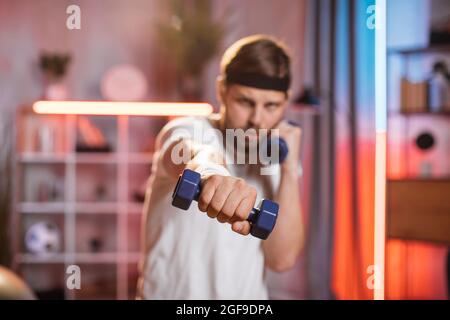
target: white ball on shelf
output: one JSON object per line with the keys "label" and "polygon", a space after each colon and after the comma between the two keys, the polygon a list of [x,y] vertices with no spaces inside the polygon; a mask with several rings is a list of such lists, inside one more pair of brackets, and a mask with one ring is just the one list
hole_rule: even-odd
{"label": "white ball on shelf", "polygon": [[55,253],[60,251],[61,243],[60,239],[61,237],[60,231],[55,223],[47,221],[43,221],[35,224],[30,227],[27,231],[25,237],[25,241],[26,249],[30,252],[36,254],[50,254]]}

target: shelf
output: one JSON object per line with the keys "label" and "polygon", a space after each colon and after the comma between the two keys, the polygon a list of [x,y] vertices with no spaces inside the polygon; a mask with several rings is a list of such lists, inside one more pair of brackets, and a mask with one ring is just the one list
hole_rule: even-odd
{"label": "shelf", "polygon": [[57,202],[53,203],[49,202],[22,202],[18,204],[18,211],[25,213],[64,213],[65,209],[65,203],[63,202]]}
{"label": "shelf", "polygon": [[433,46],[419,48],[399,49],[394,48],[388,49],[388,54],[392,54],[409,55],[415,54],[436,53],[450,53],[450,44],[448,45],[431,45]]}
{"label": "shelf", "polygon": [[389,115],[410,116],[424,116],[443,117],[450,117],[450,111],[444,110],[442,111],[437,112],[423,111],[389,111],[388,113]]}
{"label": "shelf", "polygon": [[42,164],[61,164],[68,163],[91,164],[113,164],[121,162],[127,162],[135,164],[152,164],[153,153],[131,153],[127,154],[113,153],[63,153],[59,154],[31,152],[24,152],[18,156],[17,161],[21,163]]}
{"label": "shelf", "polygon": [[16,257],[18,263],[25,264],[47,264],[60,263],[64,263],[66,262],[66,258],[65,254],[40,255],[37,255],[29,253],[25,253],[21,254],[18,254]]}
{"label": "shelf", "polygon": [[[74,211],[78,214],[115,214],[121,206],[125,206],[128,214],[142,214],[143,203],[129,202],[103,202],[105,203],[97,202],[78,202],[74,204]],[[20,202],[17,208],[19,212],[24,213],[60,214],[64,214],[67,205],[72,203],[58,202],[53,203],[45,202]]]}
{"label": "shelf", "polygon": [[153,157],[153,153],[128,153],[130,154],[121,153],[75,153],[72,158],[74,162],[81,164],[111,164],[122,163],[127,162],[137,164],[151,164]]}
{"label": "shelf", "polygon": [[79,202],[75,204],[75,210],[77,214],[114,214],[118,212],[122,208],[126,208],[126,212],[130,214],[141,214],[143,207],[143,203],[126,202],[107,202],[103,203],[99,202]]}
{"label": "shelf", "polygon": [[38,255],[27,253],[18,254],[16,257],[18,260],[17,262],[21,264],[49,264],[60,263],[62,264],[67,262],[70,263],[82,263],[86,264],[109,263],[135,263],[139,262],[140,256],[140,252],[126,253],[87,253],[65,254],[61,253],[49,255]]}
{"label": "shelf", "polygon": [[450,183],[450,175],[449,177],[429,178],[419,178],[421,177],[409,178],[391,179],[387,179],[388,182],[406,182],[404,183],[411,182],[439,182]]}
{"label": "shelf", "polygon": [[78,202],[76,203],[75,204],[75,209],[76,213],[83,214],[88,214],[97,213],[108,214],[112,213],[112,214],[116,213],[119,207],[119,203],[115,202],[91,202],[93,203],[87,202]]}
{"label": "shelf", "polygon": [[75,160],[73,161],[80,164],[111,164],[118,163],[119,161],[119,155],[116,153],[74,153],[74,156],[71,158]]}
{"label": "shelf", "polygon": [[63,163],[67,161],[67,154],[44,153],[30,152],[24,152],[18,156],[18,161],[22,163],[35,163],[39,164],[54,163]]}
{"label": "shelf", "polygon": [[[18,231],[14,233],[13,255],[26,281],[31,284],[33,289],[41,290],[53,280],[61,281],[64,288],[65,267],[70,264],[79,264],[89,279],[84,285],[83,292],[70,292],[64,289],[61,296],[66,299],[89,298],[97,299],[103,297],[123,299],[133,296],[137,275],[137,265],[141,257],[140,224],[144,205],[135,194],[142,195],[146,188],[146,183],[151,171],[157,134],[168,120],[143,117],[87,117],[92,125],[100,130],[111,150],[107,152],[97,150],[77,152],[75,147],[85,142],[78,126],[80,120],[78,116],[43,116],[26,118],[19,114],[16,123],[18,136],[16,140],[15,168],[18,184],[14,209],[17,215]],[[27,252],[22,233],[32,225],[43,220],[56,222],[61,234],[61,250],[55,254],[38,255]],[[48,131],[54,134],[54,144],[48,145],[36,138],[40,132],[45,135]],[[57,268],[60,274],[54,273]]]}
{"label": "shelf", "polygon": [[116,263],[117,261],[117,254],[115,253],[100,253],[96,254],[90,253],[76,253],[78,254],[70,255],[69,253],[68,258],[71,259],[76,263]]}

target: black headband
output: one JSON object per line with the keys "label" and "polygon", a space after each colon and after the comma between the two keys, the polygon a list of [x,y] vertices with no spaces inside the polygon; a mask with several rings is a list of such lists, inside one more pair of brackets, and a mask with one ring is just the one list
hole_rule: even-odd
{"label": "black headband", "polygon": [[228,83],[232,83],[262,89],[272,90],[285,92],[288,91],[290,84],[290,77],[287,75],[281,78],[277,77],[271,77],[259,74],[251,73],[231,73],[226,76],[226,80]]}

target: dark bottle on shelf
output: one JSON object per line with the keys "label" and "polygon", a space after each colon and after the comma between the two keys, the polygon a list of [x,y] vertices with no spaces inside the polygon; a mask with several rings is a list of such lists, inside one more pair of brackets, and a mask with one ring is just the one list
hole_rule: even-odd
{"label": "dark bottle on shelf", "polygon": [[440,61],[433,64],[433,70],[431,76],[428,80],[428,103],[429,111],[434,112],[438,112],[449,108],[450,100],[450,74],[445,63]]}

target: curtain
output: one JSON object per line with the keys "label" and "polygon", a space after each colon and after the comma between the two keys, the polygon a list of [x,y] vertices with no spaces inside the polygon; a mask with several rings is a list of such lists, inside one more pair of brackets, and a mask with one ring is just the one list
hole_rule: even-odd
{"label": "curtain", "polygon": [[309,1],[308,5],[314,7],[315,17],[314,32],[317,36],[308,44],[314,46],[314,54],[309,62],[313,64],[314,88],[321,98],[321,113],[314,122],[313,180],[308,242],[308,277],[309,299],[372,299],[373,293],[367,284],[370,275],[366,272],[373,263],[373,233],[375,130],[374,98],[375,94],[374,43],[375,36],[374,30],[367,28],[367,8],[376,2],[367,0],[322,0]]}

